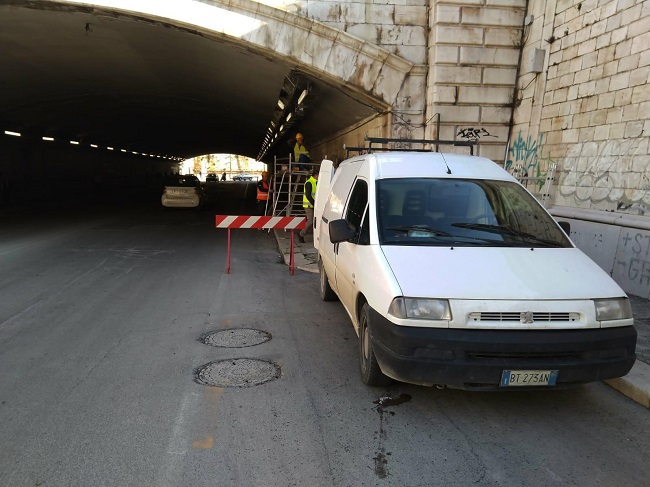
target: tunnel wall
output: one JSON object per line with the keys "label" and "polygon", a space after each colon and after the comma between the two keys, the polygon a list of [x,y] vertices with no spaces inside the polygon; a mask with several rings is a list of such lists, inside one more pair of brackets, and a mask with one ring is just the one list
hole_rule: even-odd
{"label": "tunnel wall", "polygon": [[58,201],[91,195],[96,192],[120,192],[140,189],[156,193],[161,189],[163,173],[175,171],[178,165],[173,161],[128,153],[55,141],[49,142],[26,136],[19,137],[2,134],[0,138],[0,205],[5,206],[33,201],[52,201],[52,197]]}
{"label": "tunnel wall", "polygon": [[[388,114],[383,114],[363,121],[356,125],[345,129],[313,146],[310,152],[312,156],[315,160],[320,160],[326,158],[332,160],[344,160],[348,155],[345,147],[364,147],[368,144],[364,141],[365,136],[376,137],[389,137],[391,132],[391,116]],[[351,156],[357,154],[354,152],[349,154]]]}

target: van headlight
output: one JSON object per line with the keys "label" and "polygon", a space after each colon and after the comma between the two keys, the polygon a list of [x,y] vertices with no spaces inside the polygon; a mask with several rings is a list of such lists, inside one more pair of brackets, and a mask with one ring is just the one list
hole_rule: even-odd
{"label": "van headlight", "polygon": [[607,321],[628,319],[632,318],[632,311],[629,299],[625,298],[616,298],[612,299],[598,299],[594,300],[596,312],[596,321]]}
{"label": "van headlight", "polygon": [[451,313],[448,300],[444,299],[415,298],[405,297],[396,297],[392,302],[387,313],[397,318],[403,319],[407,318],[429,320],[442,320],[451,321]]}

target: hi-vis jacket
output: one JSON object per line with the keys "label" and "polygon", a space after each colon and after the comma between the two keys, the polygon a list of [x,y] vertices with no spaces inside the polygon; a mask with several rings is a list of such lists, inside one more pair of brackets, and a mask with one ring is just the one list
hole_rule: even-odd
{"label": "hi-vis jacket", "polygon": [[304,145],[299,143],[297,141],[294,147],[294,152],[295,162],[299,161],[301,155],[305,154],[308,158],[310,156],[309,151]]}
{"label": "hi-vis jacket", "polygon": [[[310,178],[305,182],[303,198],[303,208],[314,208],[314,204],[317,186],[317,179],[310,175]],[[308,191],[310,191],[309,194],[310,198],[308,198]]]}
{"label": "hi-vis jacket", "polygon": [[269,185],[268,182],[262,180],[258,183],[257,188],[257,200],[265,201],[268,200]]}

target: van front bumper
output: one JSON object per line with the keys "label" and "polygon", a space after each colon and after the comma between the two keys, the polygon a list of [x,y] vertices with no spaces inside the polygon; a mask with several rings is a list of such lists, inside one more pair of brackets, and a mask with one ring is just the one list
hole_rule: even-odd
{"label": "van front bumper", "polygon": [[633,326],[613,328],[559,330],[490,330],[407,327],[394,324],[371,308],[370,313],[370,336],[377,361],[385,374],[399,381],[423,385],[442,385],[463,389],[498,389],[504,370],[558,370],[557,383],[553,388],[563,388],[585,383],[625,376],[630,370],[636,359],[635,350],[637,333]]}

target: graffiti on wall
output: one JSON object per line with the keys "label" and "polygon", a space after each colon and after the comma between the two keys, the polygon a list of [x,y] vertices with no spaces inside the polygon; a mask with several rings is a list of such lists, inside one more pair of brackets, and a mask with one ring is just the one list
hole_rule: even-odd
{"label": "graffiti on wall", "polygon": [[524,178],[532,181],[537,191],[541,190],[546,183],[549,167],[555,167],[555,162],[549,158],[542,156],[543,140],[543,134],[536,139],[530,136],[524,137],[520,130],[517,137],[513,139],[508,151],[507,159],[505,163],[504,168],[520,180]]}
{"label": "graffiti on wall", "polygon": [[650,233],[630,229],[621,233],[617,254],[616,263],[615,277],[622,278],[632,282],[635,287],[646,290],[650,290]]}
{"label": "graffiti on wall", "polygon": [[467,127],[469,128],[462,128],[458,131],[457,136],[464,138],[468,140],[472,140],[477,141],[483,137],[492,137],[499,138],[495,135],[491,135],[486,129],[481,127],[479,128]]}
{"label": "graffiti on wall", "polygon": [[616,203],[616,210],[640,213],[650,212],[650,165],[648,157],[648,139],[636,138],[634,139],[610,140],[599,142],[589,142],[574,145],[568,152],[564,162],[563,174],[560,179],[559,189],[561,196],[573,199],[576,204],[587,202],[593,204],[605,201]]}

